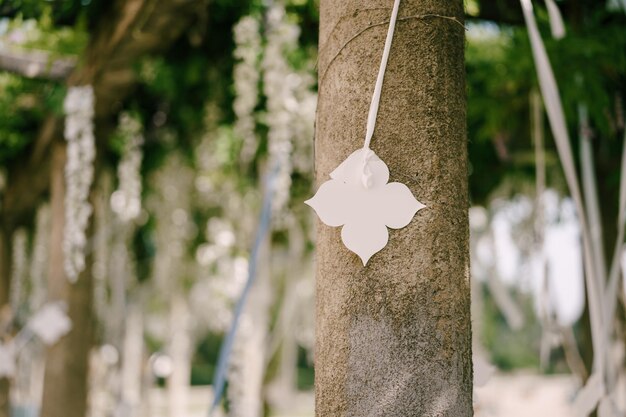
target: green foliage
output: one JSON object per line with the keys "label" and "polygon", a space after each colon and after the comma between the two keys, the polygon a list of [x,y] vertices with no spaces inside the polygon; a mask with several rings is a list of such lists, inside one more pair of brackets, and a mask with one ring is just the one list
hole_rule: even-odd
{"label": "green foliage", "polygon": [[530,86],[529,76],[520,77],[518,63],[512,59],[512,52],[515,48],[514,40],[510,33],[504,32],[495,27],[485,29],[486,35],[470,37],[467,44],[466,53],[468,88],[468,119],[471,123],[472,133],[471,140],[478,142],[491,142],[495,136],[505,131],[513,133],[527,127],[527,120],[521,119],[519,112],[527,113],[527,102],[524,96],[528,91]]}
{"label": "green foliage", "polygon": [[102,18],[102,13],[110,4],[110,0],[4,0],[0,0],[0,17],[14,18],[19,16],[25,19],[39,19],[44,15],[48,16],[54,25],[58,27],[65,26],[73,26],[80,19],[86,19],[90,28],[96,25]]}
{"label": "green foliage", "polygon": [[306,350],[300,347],[298,349],[297,381],[297,385],[298,389],[303,390],[309,390],[313,389],[314,381],[314,372],[312,364]]}
{"label": "green foliage", "polygon": [[223,337],[220,335],[209,334],[201,340],[199,344],[192,360],[191,379],[191,385],[207,385],[212,383],[214,375],[215,369]]}
{"label": "green foliage", "polygon": [[607,139],[612,138],[615,134],[614,121],[611,116],[615,114],[614,106],[617,95],[622,95],[626,89],[626,43],[626,31],[622,25],[607,25],[598,20],[588,29],[583,32],[572,32],[566,37],[559,41],[548,38],[547,48],[554,68],[564,106],[566,118],[570,123],[570,132],[576,132],[577,112],[577,105],[584,102],[588,105],[591,122],[598,136]]}
{"label": "green foliage", "polygon": [[534,82],[534,71],[525,71],[521,62],[525,60],[532,65],[530,54],[516,56],[519,39],[513,35],[514,31],[510,29],[503,30],[494,25],[485,24],[478,26],[470,27],[466,52],[468,116],[468,133],[470,161],[470,191],[474,203],[482,204],[503,179],[509,175],[525,178],[532,178],[532,164],[516,165],[512,159],[517,151],[526,151],[530,148],[529,127],[528,95]]}
{"label": "green foliage", "polygon": [[74,26],[56,26],[52,18],[50,8],[44,8],[38,19],[25,19],[21,14],[10,20],[4,19],[2,28],[0,32],[0,41],[14,49],[32,49],[48,51],[52,53],[51,58],[64,55],[79,55],[87,45],[88,35],[85,18],[79,18]]}
{"label": "green foliage", "polygon": [[58,113],[62,105],[65,89],[57,84],[28,79],[12,74],[0,72],[0,163],[5,163],[11,158],[20,153],[33,139],[37,133],[40,125],[46,115],[52,113]]}
{"label": "green foliage", "polygon": [[[533,146],[530,139],[530,127],[529,96],[532,90],[538,90],[535,67],[526,29],[522,27],[514,28],[487,23],[469,24],[468,40],[466,50],[469,148],[471,165],[470,185],[473,201],[482,203],[504,178],[511,176],[530,181],[534,179]],[[615,167],[621,150],[619,121],[626,90],[626,33],[623,29],[626,18],[621,14],[610,14],[600,7],[579,28],[568,27],[567,35],[561,40],[553,39],[548,28],[547,14],[539,7],[537,11],[540,28],[559,88],[573,149],[578,150],[578,105],[586,104],[589,110],[591,127],[595,132],[596,146],[605,158],[601,165]],[[545,125],[547,151],[551,153],[554,149],[547,119]],[[551,160],[548,166],[548,170],[560,170],[558,160]]]}
{"label": "green foliage", "polygon": [[[5,164],[18,155],[33,141],[44,118],[50,114],[61,115],[65,89],[63,85],[51,81],[30,79],[5,72],[0,72],[0,163]],[[34,9],[34,3],[25,2],[23,11],[12,19],[0,18],[0,45],[9,50],[44,50],[49,52],[50,60],[65,55],[78,55],[85,48],[88,36],[84,20],[78,19],[74,27],[56,26],[50,6],[44,6]],[[24,18],[24,14],[37,15],[38,19]]]}
{"label": "green foliage", "polygon": [[481,287],[484,297],[484,306],[483,313],[480,318],[483,332],[479,336],[484,346],[491,354],[490,360],[501,370],[510,370],[518,368],[538,368],[539,364],[538,360],[539,344],[541,333],[541,327],[534,317],[532,300],[527,297],[517,299],[523,310],[525,321],[523,328],[514,331],[508,325],[485,287]]}

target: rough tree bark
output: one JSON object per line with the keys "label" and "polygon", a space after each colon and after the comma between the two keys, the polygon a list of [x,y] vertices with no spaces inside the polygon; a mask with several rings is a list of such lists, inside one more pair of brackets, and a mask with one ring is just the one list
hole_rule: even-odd
{"label": "rough tree bark", "polygon": [[[405,229],[391,231],[387,247],[372,257],[366,267],[341,244],[340,229],[318,224],[317,244],[316,417],[367,416],[469,416],[473,415],[470,305],[468,200],[465,107],[463,1],[404,0],[401,5],[387,70],[372,148],[390,167],[390,181],[404,182],[419,200],[427,205]],[[387,29],[392,0],[322,0],[320,7],[319,99],[315,151],[318,184],[326,180],[330,172],[352,152],[362,146],[365,135],[366,119]]]}

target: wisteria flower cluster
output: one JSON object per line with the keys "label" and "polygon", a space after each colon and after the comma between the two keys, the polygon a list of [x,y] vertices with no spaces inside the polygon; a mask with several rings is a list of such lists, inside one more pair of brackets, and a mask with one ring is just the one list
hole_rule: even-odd
{"label": "wisteria flower cluster", "polygon": [[237,23],[233,30],[236,47],[233,55],[238,61],[233,70],[234,87],[236,95],[233,106],[236,117],[234,128],[235,134],[243,140],[243,144],[240,157],[243,163],[248,163],[253,159],[258,143],[255,131],[255,125],[254,110],[258,103],[258,87],[260,79],[259,65],[261,48],[260,25],[258,19],[252,16],[245,16]]}
{"label": "wisteria flower cluster", "polygon": [[73,87],[69,89],[64,102],[65,120],[65,138],[67,142],[67,160],[65,168],[66,189],[65,208],[65,221],[63,247],[65,258],[64,266],[67,277],[70,282],[76,282],[80,273],[85,267],[85,249],[87,242],[86,231],[92,207],[88,200],[90,188],[94,179],[95,142],[93,121],[94,113],[94,96],[93,87],[88,86]]}
{"label": "wisteria flower cluster", "polygon": [[189,243],[197,233],[197,229],[191,218],[190,211],[192,200],[193,172],[180,154],[172,153],[168,157],[162,169],[154,174],[151,180],[153,192],[146,201],[146,206],[156,217],[155,230],[155,239],[156,251],[160,254],[155,260],[153,280],[157,289],[164,294],[174,291],[179,291],[183,284],[184,279],[189,276],[190,263],[187,253]]}
{"label": "wisteria flower cluster", "polygon": [[273,202],[273,209],[275,213],[281,212],[286,206],[289,199],[289,192],[291,185],[291,179],[292,165],[291,160],[293,132],[291,125],[293,118],[293,113],[298,109],[298,102],[294,94],[294,73],[286,58],[286,54],[297,47],[300,30],[298,26],[287,21],[284,6],[275,3],[268,11],[267,15],[268,27],[266,48],[262,63],[262,68],[264,72],[264,92],[267,99],[267,117],[266,122],[269,128],[268,137],[269,144],[270,164],[278,167],[279,171],[275,183],[276,193]]}
{"label": "wisteria flower cluster", "polygon": [[124,140],[124,146],[121,160],[118,166],[118,189],[111,195],[111,208],[123,222],[131,221],[137,218],[141,212],[141,193],[142,189],[141,174],[141,165],[143,156],[142,147],[144,140],[141,122],[127,113],[121,113],[119,121],[119,131]]}
{"label": "wisteria flower cluster", "polygon": [[[248,260],[244,257],[235,255],[237,248],[235,231],[231,222],[225,219],[216,217],[209,220],[205,233],[207,242],[199,246],[196,252],[196,260],[205,276],[196,283],[190,292],[190,301],[196,313],[205,320],[208,328],[216,332],[225,332],[231,324],[233,305],[244,287],[248,270]],[[214,300],[210,303],[206,303],[207,294]]]}

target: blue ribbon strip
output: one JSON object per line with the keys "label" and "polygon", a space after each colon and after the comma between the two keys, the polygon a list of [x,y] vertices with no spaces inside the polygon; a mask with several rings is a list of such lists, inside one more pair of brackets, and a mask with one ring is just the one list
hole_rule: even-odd
{"label": "blue ribbon strip", "polygon": [[211,417],[221,401],[224,391],[230,355],[233,347],[234,340],[240,319],[250,291],[255,281],[257,269],[258,255],[265,237],[268,232],[271,221],[272,207],[272,202],[275,190],[274,183],[279,170],[277,163],[267,177],[259,223],[256,233],[255,240],[251,249],[248,268],[248,277],[245,286],[235,307],[233,321],[226,337],[221,346],[218,360],[217,369],[213,382],[214,394],[214,398],[209,413],[209,417]]}

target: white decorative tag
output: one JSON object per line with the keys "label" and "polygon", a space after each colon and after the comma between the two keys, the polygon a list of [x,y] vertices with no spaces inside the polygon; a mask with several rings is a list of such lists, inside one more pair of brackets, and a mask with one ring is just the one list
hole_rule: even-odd
{"label": "white decorative tag", "polygon": [[388,241],[388,228],[398,229],[407,226],[417,212],[425,206],[416,199],[406,185],[396,182],[389,183],[389,168],[371,149],[363,148],[353,153],[330,174],[331,179],[322,184],[313,198],[304,202],[314,209],[324,224],[334,227],[344,226],[341,234],[344,245],[359,256],[365,266],[372,255],[384,248]]}

